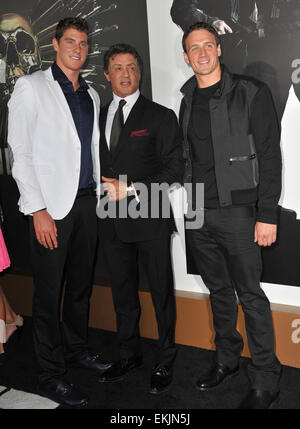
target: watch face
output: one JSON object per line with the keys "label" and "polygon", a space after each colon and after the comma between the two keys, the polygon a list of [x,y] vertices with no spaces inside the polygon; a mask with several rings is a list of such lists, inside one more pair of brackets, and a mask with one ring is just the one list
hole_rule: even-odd
{"label": "watch face", "polygon": [[129,186],[128,188],[127,186],[127,195],[129,196],[133,196],[135,195],[135,191],[133,186]]}

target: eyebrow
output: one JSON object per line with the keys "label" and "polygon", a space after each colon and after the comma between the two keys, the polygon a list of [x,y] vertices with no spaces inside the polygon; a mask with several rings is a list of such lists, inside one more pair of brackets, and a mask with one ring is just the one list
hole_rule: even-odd
{"label": "eyebrow", "polygon": [[206,40],[207,41],[200,42],[196,42],[191,45],[188,49],[189,50],[194,47],[199,47],[197,46],[204,45],[210,43],[216,46],[217,46],[215,42],[214,41]]}
{"label": "eyebrow", "polygon": [[[131,63],[125,64],[126,67],[127,66],[131,66],[132,65],[137,66],[137,64],[133,62]],[[118,63],[114,63],[113,66],[123,66],[124,64]]]}
{"label": "eyebrow", "polygon": [[[65,40],[68,41],[76,41],[76,39],[71,37],[66,37]],[[83,43],[81,42],[88,43],[88,41],[86,40],[81,40],[78,42]]]}

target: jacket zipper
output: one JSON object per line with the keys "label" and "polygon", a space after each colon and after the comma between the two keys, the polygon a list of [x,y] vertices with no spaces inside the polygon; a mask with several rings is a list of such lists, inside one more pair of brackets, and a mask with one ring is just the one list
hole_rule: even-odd
{"label": "jacket zipper", "polygon": [[230,158],[229,161],[229,162],[231,166],[233,162],[240,161],[244,161],[251,160],[256,158],[256,154],[250,154],[252,155],[243,156],[239,156]]}

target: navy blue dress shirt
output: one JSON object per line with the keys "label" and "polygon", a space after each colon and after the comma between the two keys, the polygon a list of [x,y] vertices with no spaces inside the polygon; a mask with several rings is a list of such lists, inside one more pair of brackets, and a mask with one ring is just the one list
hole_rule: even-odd
{"label": "navy blue dress shirt", "polygon": [[81,189],[91,187],[95,188],[95,183],[93,177],[93,164],[91,150],[91,143],[93,131],[94,119],[94,111],[93,102],[88,92],[88,86],[84,79],[79,74],[79,84],[80,86],[75,92],[72,83],[63,72],[58,65],[54,62],[51,68],[54,79],[58,82],[64,94],[72,115],[77,131],[81,144],[81,165],[78,189]]}

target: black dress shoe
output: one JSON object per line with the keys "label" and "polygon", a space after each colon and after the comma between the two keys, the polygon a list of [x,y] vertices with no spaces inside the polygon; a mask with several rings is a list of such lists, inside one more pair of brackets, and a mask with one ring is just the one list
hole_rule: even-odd
{"label": "black dress shoe", "polygon": [[141,366],[142,362],[142,357],[134,357],[136,358],[122,359],[116,362],[112,365],[110,369],[109,369],[102,374],[99,379],[99,382],[113,382],[122,380],[127,373],[131,370]]}
{"label": "black dress shoe", "polygon": [[158,366],[153,367],[152,372],[150,383],[150,391],[148,391],[152,394],[159,394],[164,392],[167,391],[173,377],[173,371],[172,367],[165,366],[161,365],[156,365]]}
{"label": "black dress shoe", "polygon": [[231,376],[237,375],[239,372],[239,366],[235,367],[234,369],[230,369],[222,364],[217,364],[209,374],[204,376],[200,377],[196,384],[196,387],[200,390],[206,390],[217,386],[225,379]]}
{"label": "black dress shoe", "polygon": [[38,392],[40,395],[48,398],[63,405],[74,406],[84,406],[88,404],[88,396],[76,389],[73,385],[68,383],[63,380],[59,380],[56,385],[50,384],[44,384],[38,386]]}
{"label": "black dress shoe", "polygon": [[279,389],[274,392],[264,390],[256,389],[251,389],[247,396],[242,402],[238,408],[241,409],[270,409],[279,402],[279,393],[280,393]]}
{"label": "black dress shoe", "polygon": [[67,367],[70,368],[78,368],[94,370],[103,371],[107,370],[114,364],[111,362],[105,361],[101,359],[99,354],[93,353],[87,353],[83,358],[78,361],[74,362],[67,363]]}

